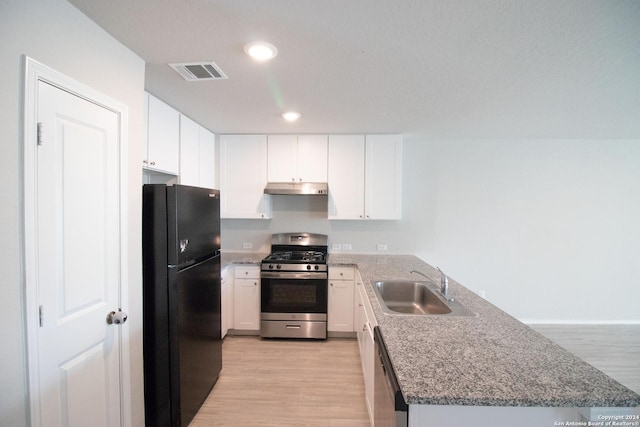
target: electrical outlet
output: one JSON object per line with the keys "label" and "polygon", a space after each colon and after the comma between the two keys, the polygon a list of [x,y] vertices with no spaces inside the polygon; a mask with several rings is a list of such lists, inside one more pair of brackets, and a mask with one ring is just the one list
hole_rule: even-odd
{"label": "electrical outlet", "polygon": [[478,290],[477,293],[480,297],[485,298],[486,296],[486,291],[484,290]]}
{"label": "electrical outlet", "polygon": [[243,249],[251,249],[253,247],[252,243],[248,242],[244,242],[242,246],[243,246]]}
{"label": "electrical outlet", "polygon": [[387,251],[387,244],[377,244],[377,250],[380,251]]}
{"label": "electrical outlet", "polygon": [[337,243],[333,243],[332,246],[332,250],[336,250],[338,251],[342,249],[342,245]]}
{"label": "electrical outlet", "polygon": [[342,245],[342,249],[345,251],[351,251],[352,249],[352,244],[350,243],[343,243]]}

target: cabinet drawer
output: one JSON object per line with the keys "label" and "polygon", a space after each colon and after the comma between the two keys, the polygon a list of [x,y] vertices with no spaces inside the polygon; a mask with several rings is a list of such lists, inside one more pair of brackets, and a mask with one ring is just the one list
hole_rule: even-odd
{"label": "cabinet drawer", "polygon": [[354,267],[329,267],[328,274],[328,278],[331,280],[354,280]]}
{"label": "cabinet drawer", "polygon": [[256,279],[260,278],[260,268],[255,266],[236,266],[235,268],[234,277],[238,279],[247,278],[251,278]]}

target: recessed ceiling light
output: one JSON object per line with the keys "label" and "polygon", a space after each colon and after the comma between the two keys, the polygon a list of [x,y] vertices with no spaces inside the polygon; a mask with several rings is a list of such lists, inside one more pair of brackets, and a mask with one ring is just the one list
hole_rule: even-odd
{"label": "recessed ceiling light", "polygon": [[301,117],[301,113],[293,111],[289,111],[291,112],[286,112],[282,114],[282,117],[286,120],[290,122],[293,122],[297,120]]}
{"label": "recessed ceiling light", "polygon": [[257,41],[252,42],[244,44],[244,50],[249,56],[258,61],[266,61],[271,59],[275,57],[278,52],[277,48],[273,45],[267,42]]}

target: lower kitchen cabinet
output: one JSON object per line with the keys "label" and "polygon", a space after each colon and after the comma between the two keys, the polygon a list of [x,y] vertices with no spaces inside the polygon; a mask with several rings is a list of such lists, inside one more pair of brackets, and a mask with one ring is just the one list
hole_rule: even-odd
{"label": "lower kitchen cabinet", "polygon": [[329,281],[328,295],[327,328],[329,332],[354,332],[354,267],[329,267],[328,275]]}
{"label": "lower kitchen cabinet", "polygon": [[233,297],[234,303],[234,329],[240,331],[259,331],[260,327],[260,268],[256,266],[236,266],[234,270],[234,293]]}
{"label": "lower kitchen cabinet", "polygon": [[234,329],[234,267],[227,267],[222,271],[221,278],[221,338],[224,338],[227,334],[229,329]]}
{"label": "lower kitchen cabinet", "polygon": [[358,271],[356,270],[355,284],[355,289],[356,310],[354,314],[355,326],[359,348],[365,386],[365,396],[366,404],[371,424],[373,425],[374,415],[374,367],[375,353],[373,329],[377,324],[362,280]]}

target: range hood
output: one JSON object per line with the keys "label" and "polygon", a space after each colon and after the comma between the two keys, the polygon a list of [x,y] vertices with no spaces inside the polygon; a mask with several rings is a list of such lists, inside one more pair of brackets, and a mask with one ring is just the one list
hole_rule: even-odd
{"label": "range hood", "polygon": [[264,190],[264,194],[281,195],[328,195],[328,186],[326,182],[268,182]]}

